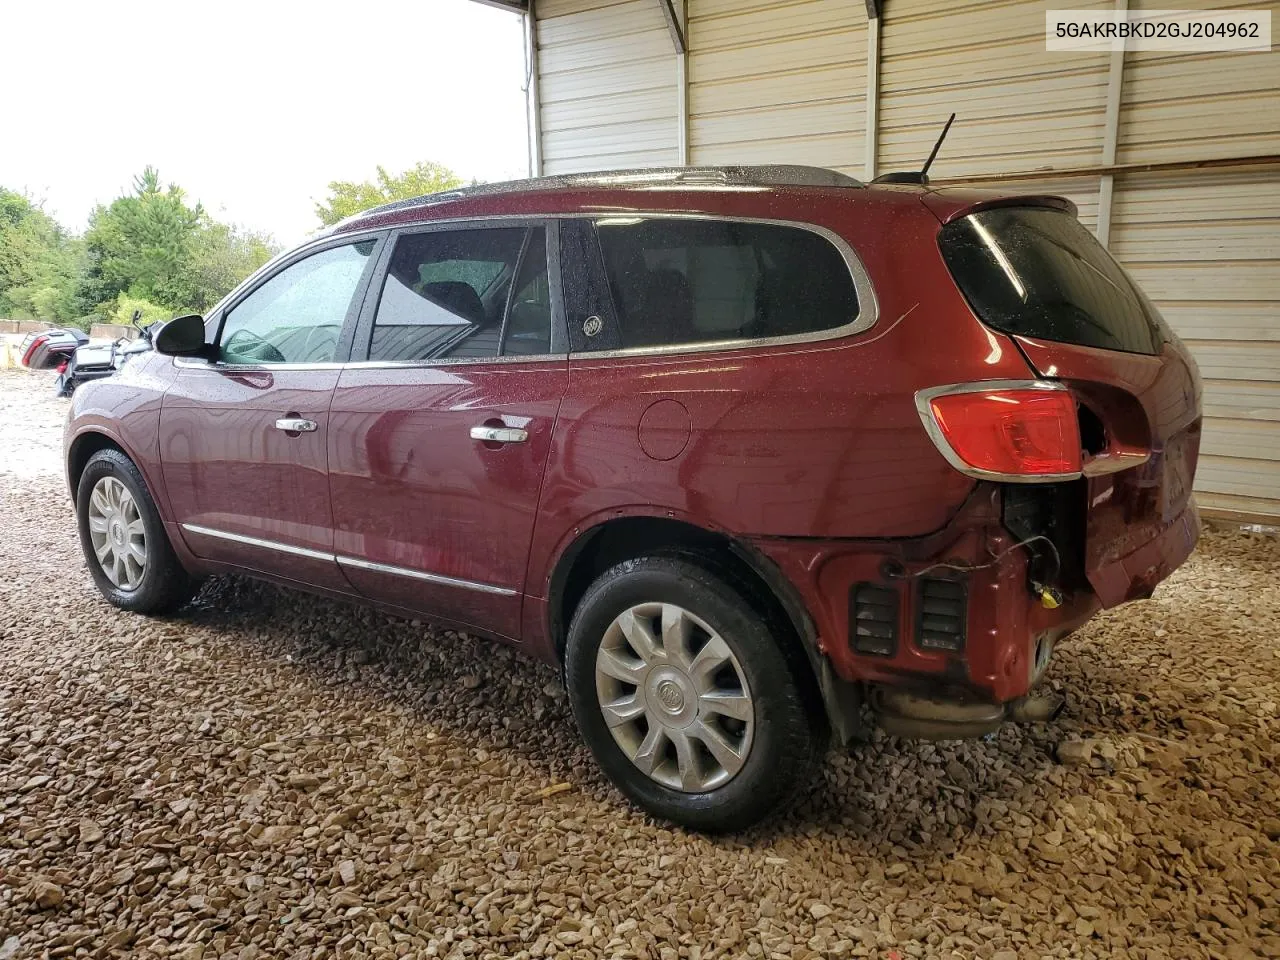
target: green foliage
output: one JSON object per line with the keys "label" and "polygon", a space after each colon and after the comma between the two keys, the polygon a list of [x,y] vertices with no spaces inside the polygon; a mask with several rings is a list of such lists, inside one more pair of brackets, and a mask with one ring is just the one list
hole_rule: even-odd
{"label": "green foliage", "polygon": [[244,231],[213,219],[199,204],[191,205],[177,185],[163,186],[158,172],[149,166],[134,182],[130,193],[94,210],[84,238],[69,237],[40,208],[23,195],[0,188],[0,317],[47,320],[87,326],[103,320],[127,323],[134,307],[142,308],[147,319],[167,318],[182,312],[204,312],[276,252],[270,236]]}
{"label": "green foliage", "polygon": [[80,241],[66,236],[56,223],[26,196],[0,188],[0,317],[20,319],[46,319],[58,322],[70,322],[82,312],[76,294],[76,280],[83,266],[84,248]]}
{"label": "green foliage", "polygon": [[134,310],[140,310],[142,315],[138,322],[144,326],[154,321],[171,319],[176,314],[173,309],[141,298],[137,298],[121,293],[113,305],[113,309],[105,316],[103,322],[121,324],[130,324]]}
{"label": "green foliage", "polygon": [[92,215],[84,238],[90,263],[84,282],[85,295],[95,304],[115,300],[121,293],[174,306],[189,304],[196,290],[190,267],[203,214],[201,206],[188,207],[182,190],[173,184],[163,191],[157,171],[149,166],[134,182],[134,194],[115,199],[108,207],[99,206]]}
{"label": "green foliage", "polygon": [[196,312],[204,313],[242,280],[270,260],[277,251],[269,235],[238,231],[233,227],[213,220],[206,216],[202,220],[192,248],[189,274],[190,288],[187,304]]}
{"label": "green foliage", "polygon": [[[270,236],[242,230],[216,220],[197,203],[192,206],[180,186],[163,184],[156,168],[147,167],[126,194],[93,210],[84,237],[71,236],[27,196],[0,187],[0,317],[44,320],[87,327],[105,321],[128,323],[133,309],[142,309],[144,320],[165,319],[181,313],[206,312],[224,295],[278,252]],[[459,187],[463,179],[437,163],[423,163],[394,176],[379,165],[375,183],[331,182],[327,202],[316,207],[317,216],[327,225],[375,205]]]}
{"label": "green foliage", "polygon": [[329,193],[325,203],[316,204],[315,212],[324,225],[329,226],[357,213],[391,201],[413,198],[462,186],[464,181],[451,170],[439,164],[422,161],[403,173],[392,175],[382,166],[377,167],[376,182],[365,181],[360,183],[333,181],[328,184]]}

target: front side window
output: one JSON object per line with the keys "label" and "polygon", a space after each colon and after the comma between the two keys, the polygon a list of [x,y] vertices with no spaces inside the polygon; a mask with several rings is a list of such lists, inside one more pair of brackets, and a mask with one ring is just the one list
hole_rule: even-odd
{"label": "front side window", "polygon": [[853,323],[858,313],[858,301],[850,269],[840,251],[827,239],[807,229],[782,225],[719,220],[662,218],[640,219],[599,220],[596,226],[618,327],[616,337],[600,340],[601,347],[614,338],[622,348],[693,344],[716,341],[771,338],[829,331]]}
{"label": "front side window", "polygon": [[551,326],[545,228],[501,227],[440,230],[400,237],[393,252],[378,305],[369,348],[369,360],[406,362],[464,358],[482,359],[511,354],[541,354],[549,351]]}
{"label": "front side window", "polygon": [[227,363],[317,363],[334,361],[343,325],[351,309],[377,241],[369,240],[326,249],[293,263],[270,278],[229,311],[223,323],[219,359]]}

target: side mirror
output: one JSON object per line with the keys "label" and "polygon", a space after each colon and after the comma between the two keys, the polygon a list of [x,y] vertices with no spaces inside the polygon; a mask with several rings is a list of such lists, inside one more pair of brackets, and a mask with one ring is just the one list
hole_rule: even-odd
{"label": "side mirror", "polygon": [[197,314],[178,316],[164,324],[154,338],[153,347],[156,352],[173,356],[202,356],[206,354],[204,318]]}

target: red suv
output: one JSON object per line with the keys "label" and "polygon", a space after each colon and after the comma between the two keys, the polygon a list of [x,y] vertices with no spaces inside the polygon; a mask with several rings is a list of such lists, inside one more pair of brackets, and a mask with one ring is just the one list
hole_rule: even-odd
{"label": "red suv", "polygon": [[263,268],[205,317],[179,317],[158,333],[155,353],[76,393],[66,435],[66,463],[88,565],[103,595],[122,608],[152,613],[177,607],[202,575],[234,571],[451,624],[516,645],[562,668],[579,729],[611,781],[648,812],[700,829],[737,829],[766,815],[808,780],[830,739],[848,743],[866,706],[895,735],[943,738],[983,735],[1007,719],[1048,719],[1057,703],[1032,693],[1057,641],[1100,609],[1145,596],[1193,551],[1199,521],[1190,493],[1202,425],[1196,365],[1149,301],[1059,198],[860,184],[830,170],[773,167],[635,171],[482,186],[386,206],[357,216]]}

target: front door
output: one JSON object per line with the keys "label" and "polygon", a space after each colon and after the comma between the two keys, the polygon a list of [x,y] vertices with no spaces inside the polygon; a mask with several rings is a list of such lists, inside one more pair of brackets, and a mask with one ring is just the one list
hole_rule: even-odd
{"label": "front door", "polygon": [[340,376],[330,413],[329,463],[337,560],[354,587],[370,598],[509,637],[518,637],[528,552],[554,423],[568,377],[558,292],[549,281],[547,236],[555,224],[502,222],[449,224],[396,237],[375,311],[368,309],[357,333],[352,363]]}
{"label": "front door", "polygon": [[219,352],[216,362],[178,359],[178,376],[164,398],[158,441],[165,483],[181,536],[196,555],[335,590],[351,590],[334,561],[332,522],[327,475],[329,407],[377,252],[380,239],[366,237],[304,252],[233,301],[220,315],[210,318]]}

